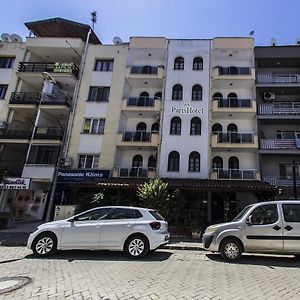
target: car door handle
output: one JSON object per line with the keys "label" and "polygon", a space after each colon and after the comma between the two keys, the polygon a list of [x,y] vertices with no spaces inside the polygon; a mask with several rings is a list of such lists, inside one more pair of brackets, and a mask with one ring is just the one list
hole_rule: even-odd
{"label": "car door handle", "polygon": [[281,229],[281,227],[277,225],[276,225],[272,228],[277,231]]}
{"label": "car door handle", "polygon": [[294,228],[288,225],[285,227],[284,228],[288,231],[290,231]]}

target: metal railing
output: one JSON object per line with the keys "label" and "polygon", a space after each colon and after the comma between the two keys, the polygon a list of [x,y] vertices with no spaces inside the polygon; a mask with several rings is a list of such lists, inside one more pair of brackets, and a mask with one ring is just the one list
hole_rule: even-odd
{"label": "metal railing", "polygon": [[37,127],[35,130],[34,135],[34,139],[47,139],[62,140],[63,138],[64,130],[63,128],[47,127]]}
{"label": "metal railing", "polygon": [[120,177],[138,177],[147,178],[149,173],[149,171],[151,171],[155,172],[156,170],[155,168],[151,168],[133,167],[118,167],[114,169],[117,171],[117,176]]}
{"label": "metal railing", "polygon": [[221,132],[216,132],[217,136],[217,142],[220,143],[240,143],[238,144],[247,143],[254,143],[254,133],[245,133],[229,132],[225,133]]}
{"label": "metal railing", "polygon": [[259,107],[259,112],[257,112],[261,115],[276,115],[280,114],[287,115],[291,115],[300,114],[300,101],[298,102],[290,101],[288,102],[276,102],[268,104],[260,104]]}
{"label": "metal railing", "polygon": [[220,179],[237,179],[252,180],[256,180],[257,169],[213,169],[213,172],[217,173],[217,178]]}
{"label": "metal railing", "polygon": [[70,73],[77,77],[78,77],[79,69],[74,63],[53,63],[33,62],[20,62],[18,68],[18,72],[39,72],[60,73],[64,73],[62,74]]}
{"label": "metal railing", "polygon": [[212,99],[218,101],[218,108],[224,108],[222,107],[229,108],[251,108],[252,106],[252,101],[249,99],[242,99],[230,98],[226,99],[220,98],[214,98]]}
{"label": "metal railing", "polygon": [[264,74],[257,74],[257,83],[268,84],[291,84],[296,83],[296,84],[300,83],[300,74],[284,74],[280,75]]}
{"label": "metal railing", "polygon": [[41,104],[48,105],[64,105],[68,106],[70,105],[70,101],[69,100],[65,95],[59,94],[42,94],[41,99]]}
{"label": "metal railing", "polygon": [[[267,176],[263,178],[263,182],[264,181],[274,186],[291,187],[293,187],[293,179],[292,177],[284,176]],[[296,177],[296,185],[299,186],[300,186],[300,179],[299,177],[300,176]]]}
{"label": "metal railing", "polygon": [[31,139],[32,132],[32,128],[31,130],[7,130],[1,131],[0,129],[0,139]]}
{"label": "metal railing", "polygon": [[31,104],[38,105],[40,101],[41,97],[41,93],[25,92],[12,92],[10,98],[9,103],[12,104]]}
{"label": "metal railing", "polygon": [[251,75],[251,69],[248,67],[218,67],[219,75]]}
{"label": "metal railing", "polygon": [[151,132],[141,131],[132,132],[128,131],[126,131],[122,133],[122,141],[127,142],[151,142],[152,133]]}
{"label": "metal railing", "polygon": [[158,67],[156,66],[132,66],[130,69],[130,74],[144,74],[153,75],[158,74]]}
{"label": "metal railing", "polygon": [[155,98],[143,97],[131,97],[127,99],[127,106],[145,107],[154,107],[155,101],[156,100]]}
{"label": "metal railing", "polygon": [[296,140],[297,141],[296,139],[260,139],[260,149],[273,150],[278,150],[295,149],[299,149],[300,151],[300,143],[298,147]]}

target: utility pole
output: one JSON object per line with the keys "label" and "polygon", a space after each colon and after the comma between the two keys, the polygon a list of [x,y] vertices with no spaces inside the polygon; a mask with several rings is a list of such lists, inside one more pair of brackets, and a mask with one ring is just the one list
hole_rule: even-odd
{"label": "utility pole", "polygon": [[292,167],[293,177],[293,185],[294,199],[297,200],[297,188],[296,173],[296,163],[294,159]]}
{"label": "utility pole", "polygon": [[94,32],[94,28],[96,21],[97,23],[97,12],[96,11],[92,11],[91,14],[92,28]]}

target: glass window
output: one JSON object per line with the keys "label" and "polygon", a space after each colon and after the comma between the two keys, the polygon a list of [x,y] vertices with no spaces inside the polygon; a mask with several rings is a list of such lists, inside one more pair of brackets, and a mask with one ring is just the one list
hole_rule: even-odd
{"label": "glass window", "polygon": [[171,120],[170,127],[170,134],[173,135],[180,135],[181,133],[181,118],[177,117],[173,117]]}
{"label": "glass window", "polygon": [[15,57],[0,57],[0,68],[13,68],[14,63],[15,59]]}
{"label": "glass window", "polygon": [[173,151],[169,153],[168,160],[168,171],[173,172],[178,172],[179,170],[180,156],[178,152],[177,151]]}
{"label": "glass window", "polygon": [[100,208],[102,209],[98,209],[83,213],[82,214],[75,217],[75,221],[79,221],[96,220],[101,220],[106,219],[108,215],[111,210],[111,208]]}
{"label": "glass window", "polygon": [[105,124],[105,119],[91,118],[87,118],[85,119],[84,120],[83,133],[104,134]]}
{"label": "glass window", "polygon": [[272,224],[278,221],[278,216],[277,205],[275,204],[266,204],[268,205],[263,205],[256,208],[251,214],[251,221],[253,225],[263,225]]}
{"label": "glass window", "polygon": [[148,212],[157,220],[165,221],[163,220],[165,220],[156,210],[152,210]]}
{"label": "glass window", "polygon": [[98,168],[99,160],[99,155],[79,155],[78,169],[79,168],[90,168],[94,169]]}
{"label": "glass window", "polygon": [[201,101],[202,99],[202,86],[200,85],[194,85],[192,89],[192,100],[195,101]]}
{"label": "glass window", "polygon": [[89,101],[109,101],[109,99],[110,87],[103,87],[91,86],[89,91],[88,100]]}
{"label": "glass window", "polygon": [[282,205],[283,209],[284,217],[285,222],[289,222],[300,223],[300,204],[284,204]]}
{"label": "glass window", "polygon": [[8,85],[1,85],[0,83],[0,99],[4,99],[7,91]]}
{"label": "glass window", "polygon": [[195,57],[193,61],[193,70],[203,70],[203,61],[202,57]]}
{"label": "glass window", "polygon": [[177,70],[184,70],[184,58],[182,57],[177,57],[174,61],[174,69]]}
{"label": "glass window", "polygon": [[194,151],[193,153],[192,151],[189,157],[189,172],[200,172],[200,154],[198,152]]}
{"label": "glass window", "polygon": [[30,149],[30,151],[27,163],[30,164],[54,165],[57,163],[58,154],[59,154],[60,147],[56,146],[42,146],[32,145]]}
{"label": "glass window", "polygon": [[135,210],[128,208],[130,209],[124,208],[116,208],[113,212],[110,218],[108,219],[134,219],[135,217]]}
{"label": "glass window", "polygon": [[94,71],[98,71],[109,72],[113,71],[113,65],[114,61],[112,60],[96,60],[95,67]]}
{"label": "glass window", "polygon": [[201,119],[197,117],[195,117],[191,119],[190,135],[201,135]]}
{"label": "glass window", "polygon": [[178,84],[177,84],[173,87],[172,94],[172,100],[182,100],[183,98],[183,89],[182,85]]}

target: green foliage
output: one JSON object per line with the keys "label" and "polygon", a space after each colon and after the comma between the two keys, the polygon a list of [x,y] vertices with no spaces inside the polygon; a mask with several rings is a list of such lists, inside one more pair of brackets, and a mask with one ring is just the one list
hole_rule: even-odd
{"label": "green foliage", "polygon": [[96,207],[105,205],[103,204],[104,194],[101,192],[97,193],[87,192],[83,192],[78,195],[77,200],[78,206],[76,210],[76,213],[79,213]]}
{"label": "green foliage", "polygon": [[143,206],[149,208],[153,208],[155,209],[166,218],[169,218],[171,210],[171,201],[174,196],[170,194],[167,188],[168,184],[163,182],[160,178],[153,178],[155,179],[150,179],[150,181],[138,187],[137,195],[142,202]]}

